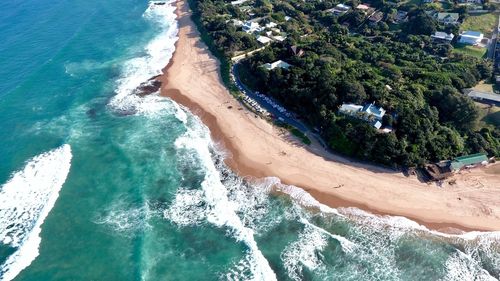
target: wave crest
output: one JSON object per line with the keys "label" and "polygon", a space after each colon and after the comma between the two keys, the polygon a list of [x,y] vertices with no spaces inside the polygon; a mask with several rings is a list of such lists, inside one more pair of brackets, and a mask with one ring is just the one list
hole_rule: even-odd
{"label": "wave crest", "polygon": [[0,267],[0,280],[11,280],[32,262],[39,255],[38,248],[41,241],[40,235],[41,226],[58,198],[59,192],[65,182],[70,169],[72,155],[70,146],[66,144],[54,150],[39,155],[29,160],[23,170],[16,172],[0,189],[0,240],[2,244],[16,249]]}

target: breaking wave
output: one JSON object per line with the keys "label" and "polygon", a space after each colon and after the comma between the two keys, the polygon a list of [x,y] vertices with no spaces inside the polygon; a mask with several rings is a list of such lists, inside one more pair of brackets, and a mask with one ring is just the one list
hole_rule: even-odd
{"label": "breaking wave", "polygon": [[151,114],[163,109],[162,98],[154,95],[150,95],[143,97],[134,94],[134,90],[142,83],[157,75],[161,74],[162,70],[171,58],[175,50],[175,43],[177,40],[178,29],[175,12],[175,7],[168,2],[164,5],[156,5],[151,1],[143,16],[144,18],[152,23],[160,30],[159,34],[148,43],[145,47],[143,56],[133,58],[125,62],[122,72],[121,78],[117,80],[116,94],[111,100],[109,105],[113,110],[124,113],[134,113]]}
{"label": "breaking wave", "polygon": [[268,262],[261,252],[254,238],[254,230],[246,225],[238,215],[241,210],[243,202],[238,202],[234,197],[230,199],[230,192],[226,186],[241,186],[239,181],[232,184],[224,181],[212,159],[216,146],[212,143],[208,129],[204,126],[198,118],[192,117],[187,123],[187,132],[176,140],[175,144],[180,152],[184,151],[186,155],[194,155],[188,162],[195,162],[205,173],[203,180],[200,185],[200,189],[189,190],[188,187],[179,189],[172,204],[164,213],[165,217],[180,226],[195,225],[205,221],[217,227],[224,227],[228,229],[228,234],[245,244],[248,249],[248,255],[239,264],[251,273],[251,279],[258,280],[276,280],[276,277]]}
{"label": "breaking wave", "polygon": [[72,155],[70,145],[64,145],[56,149],[39,155],[29,160],[23,170],[16,172],[0,189],[0,243],[15,250],[0,267],[0,280],[12,280],[38,256],[38,250],[41,240],[40,236],[41,226],[55,203],[70,170]]}

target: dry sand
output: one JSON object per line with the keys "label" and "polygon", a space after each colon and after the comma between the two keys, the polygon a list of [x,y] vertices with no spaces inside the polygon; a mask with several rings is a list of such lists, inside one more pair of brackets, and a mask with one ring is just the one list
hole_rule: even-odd
{"label": "dry sand", "polygon": [[303,188],[319,201],[333,207],[356,207],[376,213],[405,216],[431,228],[444,231],[454,227],[466,230],[500,230],[500,176],[495,173],[487,173],[484,168],[468,171],[456,176],[456,184],[450,185],[446,183],[441,187],[421,183],[414,177],[406,177],[401,173],[378,167],[353,162],[338,156],[333,155],[316,147],[316,153],[312,153],[293,138],[242,107],[237,100],[233,98],[221,82],[218,62],[209,52],[190,18],[191,13],[186,2],[180,0],[177,4],[179,21],[179,38],[173,58],[165,70],[166,74],[161,77],[163,81],[162,94],[189,108],[193,113],[197,114],[210,129],[213,139],[221,143],[230,153],[225,162],[241,176],[250,176],[258,178],[270,176],[278,177],[284,184],[292,184]]}

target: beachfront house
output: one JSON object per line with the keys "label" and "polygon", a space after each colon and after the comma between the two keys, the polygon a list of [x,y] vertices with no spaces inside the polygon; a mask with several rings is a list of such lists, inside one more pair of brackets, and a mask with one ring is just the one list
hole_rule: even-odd
{"label": "beachfront house", "polygon": [[476,154],[468,155],[455,158],[451,163],[451,168],[453,171],[457,171],[463,168],[474,167],[478,165],[485,165],[488,163],[488,159],[485,153],[478,153]]}
{"label": "beachfront house", "polygon": [[472,45],[478,45],[483,40],[484,36],[481,32],[475,31],[465,31],[460,34],[460,36],[459,43],[463,44]]}
{"label": "beachfront house", "polygon": [[381,107],[377,107],[374,103],[363,105],[365,106],[353,104],[345,103],[339,108],[339,112],[343,114],[367,121],[373,126],[377,129],[380,129],[382,125],[381,121],[386,112],[386,110]]}
{"label": "beachfront house", "polygon": [[242,27],[242,30],[247,33],[253,33],[262,31],[262,27],[257,23],[252,21],[248,21],[244,23]]}
{"label": "beachfront house", "polygon": [[436,42],[451,42],[454,38],[454,34],[452,33],[449,34],[445,32],[437,31],[430,37]]}
{"label": "beachfront house", "polygon": [[270,71],[276,68],[288,69],[291,65],[281,60],[279,60],[272,63],[267,63],[260,66]]}
{"label": "beachfront house", "polygon": [[454,25],[458,24],[459,16],[459,14],[457,13],[438,13],[437,16],[437,21],[440,23],[447,25]]}

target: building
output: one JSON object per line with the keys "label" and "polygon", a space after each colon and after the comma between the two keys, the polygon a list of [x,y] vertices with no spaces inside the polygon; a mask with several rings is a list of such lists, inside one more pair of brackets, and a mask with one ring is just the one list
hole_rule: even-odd
{"label": "building", "polygon": [[372,103],[364,106],[360,105],[352,104],[342,104],[338,111],[343,114],[344,114],[361,119],[367,121],[374,127],[377,129],[380,129],[382,125],[381,121],[386,112],[382,107],[377,107]]}
{"label": "building", "polygon": [[262,28],[258,23],[250,21],[248,21],[244,23],[242,27],[243,31],[247,33],[251,33],[258,32],[262,31]]}
{"label": "building", "polygon": [[451,34],[448,34],[445,32],[436,31],[432,36],[431,34],[431,38],[435,41],[447,42],[451,42],[454,38],[454,34],[450,33]]}
{"label": "building", "polygon": [[454,25],[458,24],[459,16],[459,14],[457,13],[438,13],[437,16],[437,21],[440,23],[447,25]]}
{"label": "building", "polygon": [[264,45],[268,44],[268,43],[272,42],[272,39],[268,37],[264,36],[258,36],[256,39],[258,42]]}
{"label": "building", "polygon": [[361,11],[366,15],[370,15],[375,12],[375,9],[371,7],[367,4],[360,4],[355,8]]}
{"label": "building", "polygon": [[372,116],[377,120],[381,121],[386,112],[386,110],[381,107],[378,107],[373,103],[369,104],[368,104],[363,107],[362,112],[369,115],[370,116]]}
{"label": "building", "polygon": [[393,22],[395,23],[399,23],[406,22],[408,19],[408,12],[398,10],[395,16],[394,17]]}
{"label": "building", "polygon": [[460,34],[460,36],[459,43],[464,44],[471,45],[475,45],[479,44],[483,40],[484,36],[481,32],[475,31],[465,31]]}
{"label": "building", "polygon": [[467,95],[468,96],[474,100],[478,101],[478,102],[490,104],[500,106],[500,95],[498,94],[491,93],[487,92],[483,92],[470,89],[464,91]]}
{"label": "building", "polygon": [[351,8],[350,6],[343,4],[338,4],[333,8],[329,10],[328,11],[332,12],[334,15],[339,16],[344,14],[348,12]]}
{"label": "building", "polygon": [[241,21],[237,19],[233,19],[232,22],[234,26],[239,27],[243,26],[244,23]]}
{"label": "building", "polygon": [[372,25],[376,24],[382,20],[384,16],[384,13],[380,11],[376,11],[378,12],[373,13],[368,19],[371,25],[372,23]]}
{"label": "building", "polygon": [[458,3],[465,4],[483,4],[483,0],[458,0]]}
{"label": "building", "polygon": [[273,22],[270,22],[265,25],[266,28],[270,28],[270,29],[275,27],[279,24],[277,24]]}
{"label": "building", "polygon": [[440,181],[445,179],[451,176],[456,172],[460,171],[461,169],[466,168],[475,167],[479,165],[485,165],[489,162],[486,154],[480,153],[458,157],[453,160],[445,160],[437,163],[431,164],[426,164],[424,168],[425,175],[427,176],[428,180],[435,181]]}
{"label": "building", "polygon": [[272,39],[276,41],[281,42],[287,39],[285,38],[287,37],[280,35],[276,35],[278,36],[272,36]]}
{"label": "building", "polygon": [[453,172],[451,168],[451,161],[447,160],[446,161],[442,161],[434,164],[426,164],[424,168],[424,171],[429,180],[434,181],[440,181],[445,179],[453,175]]}
{"label": "building", "polygon": [[463,168],[472,167],[479,165],[485,165],[488,163],[488,159],[485,153],[478,153],[476,154],[468,155],[455,158],[451,163],[451,168],[453,171],[457,171]]}
{"label": "building", "polygon": [[288,69],[291,65],[281,60],[278,60],[278,61],[271,63],[267,63],[260,66],[268,70],[272,70],[276,68]]}
{"label": "building", "polygon": [[350,115],[355,115],[363,109],[363,106],[354,104],[342,104],[340,108],[339,107],[339,112]]}
{"label": "building", "polygon": [[240,5],[250,0],[235,0],[237,1],[233,1],[230,3],[234,6]]}

